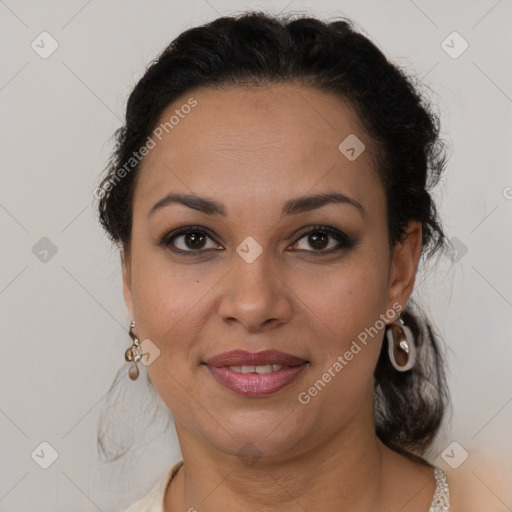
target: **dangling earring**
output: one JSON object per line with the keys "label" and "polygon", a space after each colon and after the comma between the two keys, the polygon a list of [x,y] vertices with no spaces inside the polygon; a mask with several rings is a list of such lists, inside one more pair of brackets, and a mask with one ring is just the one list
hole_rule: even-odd
{"label": "dangling earring", "polygon": [[133,332],[133,329],[135,325],[135,321],[132,320],[130,327],[129,334],[133,341],[133,344],[125,352],[125,360],[129,362],[133,361],[133,365],[128,372],[130,379],[135,380],[139,377],[139,370],[137,366],[137,362],[142,358],[142,350],[139,339],[137,337]]}
{"label": "dangling earring", "polygon": [[404,324],[402,319],[398,318],[398,320],[389,325],[386,334],[388,342],[388,355],[391,363],[396,370],[402,372],[408,371],[414,366],[416,359],[416,348],[411,330],[406,326]]}

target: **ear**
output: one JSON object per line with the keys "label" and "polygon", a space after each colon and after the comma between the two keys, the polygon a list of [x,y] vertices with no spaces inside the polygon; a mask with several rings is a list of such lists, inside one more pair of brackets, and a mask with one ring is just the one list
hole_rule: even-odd
{"label": "ear", "polygon": [[124,247],[121,251],[121,264],[122,268],[123,290],[123,294],[125,302],[127,308],[131,318],[134,319],[134,307],[132,291],[131,264],[130,256],[126,253]]}
{"label": "ear", "polygon": [[407,302],[413,289],[416,272],[421,254],[422,244],[422,224],[418,221],[410,221],[401,241],[397,243],[393,249],[392,253],[388,301],[388,308],[392,308],[393,304],[399,303],[401,311]]}

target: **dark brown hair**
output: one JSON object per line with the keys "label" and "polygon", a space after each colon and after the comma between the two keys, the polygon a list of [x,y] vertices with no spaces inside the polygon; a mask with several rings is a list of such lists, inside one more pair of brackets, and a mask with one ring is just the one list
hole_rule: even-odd
{"label": "dark brown hair", "polygon": [[[99,188],[99,220],[113,241],[129,252],[132,221],[132,200],[140,163],[136,163],[119,179],[119,171],[146,142],[159,122],[163,112],[172,102],[198,88],[289,83],[304,84],[336,95],[354,108],[370,140],[377,173],[382,182],[387,197],[387,220],[390,248],[401,239],[408,221],[416,220],[422,223],[422,254],[429,256],[446,245],[445,237],[429,190],[439,181],[447,159],[444,142],[439,138],[439,118],[421,95],[411,76],[387,59],[382,52],[347,19],[326,22],[310,17],[287,15],[278,17],[259,12],[249,12],[236,16],[221,17],[207,24],[187,30],[177,37],[148,67],[129,96],[125,124],[115,132],[116,145]],[[416,460],[431,444],[440,427],[449,398],[446,386],[444,364],[437,335],[411,299],[401,317],[413,332],[418,352],[417,362],[413,369],[402,373],[396,371],[388,360],[384,343],[375,372],[375,408],[376,434],[387,446]]]}

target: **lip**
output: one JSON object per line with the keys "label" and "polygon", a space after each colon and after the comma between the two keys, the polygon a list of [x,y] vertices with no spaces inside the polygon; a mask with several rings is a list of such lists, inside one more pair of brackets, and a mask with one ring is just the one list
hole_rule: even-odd
{"label": "lip", "polygon": [[[255,353],[248,352],[244,350],[235,350],[223,353],[210,358],[204,363],[217,382],[239,395],[247,397],[259,397],[271,395],[287,386],[297,379],[298,375],[306,368],[310,362],[298,357],[274,350],[266,350]],[[286,367],[279,370],[264,374],[252,373],[239,373],[229,368],[229,366],[256,366],[273,364],[281,365]]]}
{"label": "lip", "polygon": [[294,367],[302,365],[309,362],[301,358],[275,350],[266,350],[254,353],[243,350],[234,350],[222,353],[212,357],[205,361],[208,366],[217,368],[231,366],[250,366],[278,364],[283,366]]}

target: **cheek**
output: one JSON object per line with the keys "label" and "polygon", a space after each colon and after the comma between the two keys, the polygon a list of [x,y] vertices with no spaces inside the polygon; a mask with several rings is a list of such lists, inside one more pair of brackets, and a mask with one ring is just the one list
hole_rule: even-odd
{"label": "cheek", "polygon": [[171,349],[175,352],[185,350],[187,346],[192,343],[196,335],[194,329],[198,330],[201,324],[199,320],[204,304],[205,296],[208,290],[198,284],[195,280],[183,282],[182,278],[175,277],[171,274],[154,269],[150,272],[146,271],[142,272],[136,282],[136,311],[139,328],[144,330],[144,335],[153,339],[161,345],[163,351]]}
{"label": "cheek", "polygon": [[317,312],[334,334],[339,334],[346,339],[346,334],[354,335],[354,329],[364,329],[369,323],[373,324],[387,303],[387,275],[383,266],[368,258],[358,257],[336,269],[331,269],[323,275],[317,275],[312,279],[302,279],[301,294],[305,303]]}
{"label": "cheek", "polygon": [[[302,281],[301,294],[310,312],[308,321],[310,332],[316,332],[315,348],[314,353],[318,359],[319,366],[317,371],[321,373],[332,367],[337,360],[343,367],[343,374],[350,375],[350,379],[363,380],[371,379],[380,351],[384,325],[381,316],[385,311],[387,300],[387,274],[383,265],[370,258],[359,258],[352,264],[347,264],[337,272],[332,272],[320,279]],[[330,372],[341,373],[339,365]],[[340,356],[344,361],[339,361]]]}
{"label": "cheek", "polygon": [[205,296],[214,283],[208,287],[203,285],[205,280],[192,276],[192,272],[177,272],[178,265],[171,266],[160,257],[140,253],[138,259],[134,257],[133,276],[134,302],[139,337],[148,338],[157,345],[160,351],[159,357],[146,367],[153,385],[168,408],[173,411],[180,411],[179,416],[185,418],[190,410],[191,397],[196,395],[195,387],[197,383],[191,376],[196,377],[195,367],[198,363],[194,356],[195,341],[200,337],[201,326],[204,322],[203,315]]}

